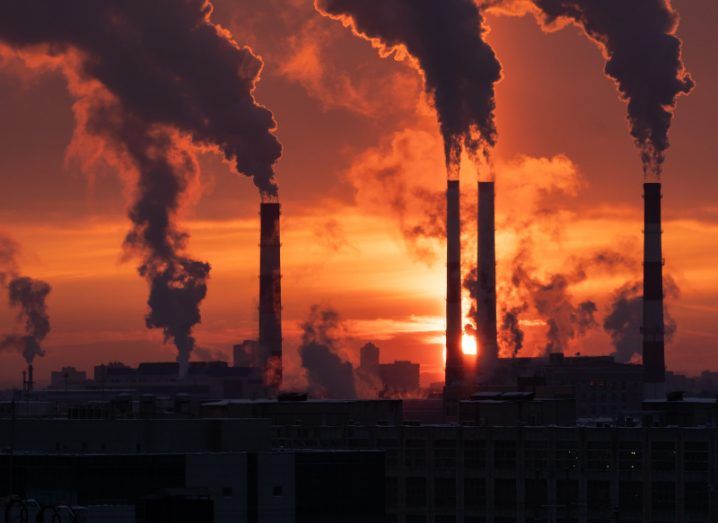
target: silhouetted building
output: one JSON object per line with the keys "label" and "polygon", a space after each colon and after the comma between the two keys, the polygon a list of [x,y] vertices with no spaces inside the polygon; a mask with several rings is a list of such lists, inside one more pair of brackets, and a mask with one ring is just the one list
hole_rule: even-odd
{"label": "silhouetted building", "polygon": [[253,367],[230,367],[225,361],[211,361],[207,362],[190,362],[186,377],[178,380],[179,364],[175,362],[150,362],[140,363],[136,369],[120,364],[99,365],[95,367],[93,386],[105,389],[119,388],[124,389],[131,389],[141,392],[160,394],[172,394],[185,392],[206,398],[247,398],[262,397],[266,395],[261,369]]}
{"label": "silhouetted building", "polygon": [[[282,451],[219,453],[195,453],[67,454],[39,454],[29,453],[13,456],[11,471],[9,455],[0,455],[0,492],[8,492],[12,488],[24,502],[28,516],[35,516],[40,506],[52,506],[60,501],[71,506],[83,506],[87,523],[102,521],[168,523],[200,522],[205,523],[255,522],[260,523],[383,523],[385,508],[383,481],[385,474],[383,453],[377,451],[296,450]],[[8,502],[0,499],[0,522],[5,523],[5,512],[11,516],[7,522],[21,521],[23,501],[8,508]],[[72,521],[61,518],[52,521]]]}
{"label": "silhouetted building", "polygon": [[65,389],[86,386],[87,376],[86,371],[80,371],[70,365],[62,368],[60,371],[52,371],[51,373],[50,388],[54,388],[58,389],[63,388]]}
{"label": "silhouetted building", "polygon": [[399,393],[418,392],[420,388],[420,364],[408,361],[397,361],[387,364],[380,364],[378,370],[380,379],[386,391],[390,393]]}

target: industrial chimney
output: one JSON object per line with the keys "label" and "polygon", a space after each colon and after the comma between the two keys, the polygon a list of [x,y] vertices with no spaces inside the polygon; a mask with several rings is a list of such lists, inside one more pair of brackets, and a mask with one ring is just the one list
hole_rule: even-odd
{"label": "industrial chimney", "polygon": [[34,388],[34,369],[32,364],[28,365],[27,373],[23,370],[23,388],[25,392],[32,392]]}
{"label": "industrial chimney", "polygon": [[461,345],[462,337],[461,284],[461,249],[460,226],[460,189],[458,180],[447,180],[447,210],[446,225],[447,247],[447,281],[446,304],[446,356],[445,379],[445,395],[452,395],[451,389],[458,392],[461,387],[463,378],[463,357]]}
{"label": "industrial chimney", "polygon": [[260,361],[264,363],[265,375],[265,384],[273,388],[279,388],[282,376],[281,280],[280,259],[280,204],[276,202],[262,202],[260,209],[261,230],[260,245],[260,288],[259,311],[259,337]]}
{"label": "industrial chimney", "polygon": [[643,305],[643,324],[642,328],[643,344],[643,367],[644,397],[648,399],[665,398],[664,318],[663,303],[663,284],[662,271],[663,265],[662,246],[661,211],[661,184],[657,182],[644,183],[644,256]]}
{"label": "industrial chimney", "polygon": [[496,302],[496,272],[495,249],[495,187],[494,182],[478,182],[478,224],[477,245],[478,249],[477,258],[477,286],[476,292],[477,298],[476,309],[477,343],[479,354],[479,362],[477,367],[478,379],[482,381],[490,380],[494,371],[498,357]]}

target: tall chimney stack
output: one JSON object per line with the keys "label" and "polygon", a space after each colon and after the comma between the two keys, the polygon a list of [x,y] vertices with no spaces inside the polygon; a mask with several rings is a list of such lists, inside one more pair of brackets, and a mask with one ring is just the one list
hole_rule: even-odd
{"label": "tall chimney stack", "polygon": [[662,271],[663,267],[662,246],[661,211],[661,184],[657,182],[644,183],[644,237],[643,324],[642,328],[643,344],[643,367],[644,397],[648,399],[665,398],[664,316],[663,305],[663,284]]}
{"label": "tall chimney stack", "polygon": [[280,204],[276,202],[262,202],[260,209],[261,230],[260,245],[260,289],[259,312],[259,337],[260,361],[264,363],[265,373],[265,384],[273,388],[279,388],[282,376],[281,276],[280,263]]}
{"label": "tall chimney stack", "polygon": [[460,226],[460,189],[458,180],[447,180],[447,214],[446,225],[447,247],[447,282],[446,305],[446,356],[445,379],[445,392],[451,393],[448,389],[457,390],[461,388],[463,377],[462,328],[461,293],[462,286],[461,277],[461,249]]}
{"label": "tall chimney stack", "polygon": [[32,364],[28,365],[27,373],[26,392],[32,392],[34,388],[34,369]]}
{"label": "tall chimney stack", "polygon": [[479,353],[479,363],[477,367],[478,378],[485,381],[490,379],[494,371],[498,357],[496,301],[496,270],[495,247],[495,182],[478,182],[478,191],[477,278],[478,287],[476,291],[477,297],[476,310],[477,342]]}

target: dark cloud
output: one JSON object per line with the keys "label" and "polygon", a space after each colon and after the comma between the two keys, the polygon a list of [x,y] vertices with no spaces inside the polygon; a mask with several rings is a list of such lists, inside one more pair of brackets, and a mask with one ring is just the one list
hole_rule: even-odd
{"label": "dark cloud", "polygon": [[680,19],[668,0],[531,0],[540,10],[545,22],[550,25],[561,19],[568,19],[579,25],[592,40],[601,46],[606,57],[605,73],[615,81],[623,99],[628,102],[628,117],[631,133],[641,151],[645,173],[651,175],[660,175],[666,151],[669,146],[668,134],[676,104],[677,96],[690,93],[695,83],[685,69],[681,56],[681,40],[674,35]]}
{"label": "dark cloud", "polygon": [[36,356],[44,356],[45,352],[40,345],[50,331],[50,323],[46,303],[46,299],[51,290],[50,285],[46,282],[18,274],[19,268],[16,258],[19,251],[19,246],[15,241],[0,233],[0,286],[6,290],[10,307],[19,310],[15,320],[23,330],[22,334],[8,334],[0,339],[0,350],[13,350],[21,353],[28,364],[31,364]]}
{"label": "dark cloud", "polygon": [[400,53],[401,46],[417,60],[425,78],[425,89],[434,102],[444,140],[447,167],[457,175],[462,145],[473,156],[494,146],[496,141],[494,85],[501,77],[501,66],[492,49],[484,40],[483,18],[477,6],[470,0],[386,0],[382,1],[350,0],[316,0],[315,4],[322,14],[351,23],[355,32],[382,48],[382,54]]}
{"label": "dark cloud", "polygon": [[147,327],[163,329],[166,340],[173,340],[179,350],[180,369],[185,370],[194,341],[190,331],[200,320],[199,304],[205,296],[210,265],[184,255],[188,235],[177,227],[176,216],[199,173],[194,147],[216,149],[242,173],[251,177],[265,199],[278,196],[273,167],[282,150],[272,132],[276,125],[271,112],[256,103],[253,94],[263,63],[249,48],[239,46],[225,30],[211,22],[212,3],[202,0],[122,0],[58,2],[52,0],[0,1],[0,44],[59,61],[77,100],[75,108],[79,134],[100,139],[130,180],[136,181],[129,213],[133,226],[124,243],[127,249],[141,257],[140,273],[149,283]]}

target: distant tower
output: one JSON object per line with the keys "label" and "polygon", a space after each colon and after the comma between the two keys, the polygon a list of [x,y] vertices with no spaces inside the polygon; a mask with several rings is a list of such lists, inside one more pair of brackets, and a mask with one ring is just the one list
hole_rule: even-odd
{"label": "distant tower", "polygon": [[664,312],[663,307],[663,270],[661,214],[661,184],[656,182],[644,183],[644,251],[643,284],[643,324],[642,329],[643,343],[644,397],[651,399],[665,398]]}
{"label": "distant tower", "polygon": [[460,227],[460,189],[458,180],[447,180],[447,208],[446,225],[447,247],[447,280],[446,303],[446,355],[445,378],[445,389],[461,386],[464,377],[463,368],[463,357],[461,344],[462,338],[462,330],[461,291],[462,286],[461,277],[461,250]]}
{"label": "distant tower", "polygon": [[262,356],[259,360],[264,362],[266,384],[275,388],[280,387],[282,374],[281,278],[280,255],[280,204],[276,202],[262,202],[260,209],[261,230],[260,235],[260,272],[259,321],[259,346]]}
{"label": "distant tower", "polygon": [[479,360],[477,371],[481,380],[490,380],[494,371],[498,357],[497,328],[496,301],[496,267],[495,244],[495,187],[494,182],[479,182],[478,187],[477,280],[476,318],[477,332],[477,343],[479,354]]}
{"label": "distant tower", "polygon": [[360,368],[371,371],[375,371],[379,368],[380,354],[380,349],[372,343],[368,343],[360,348]]}

